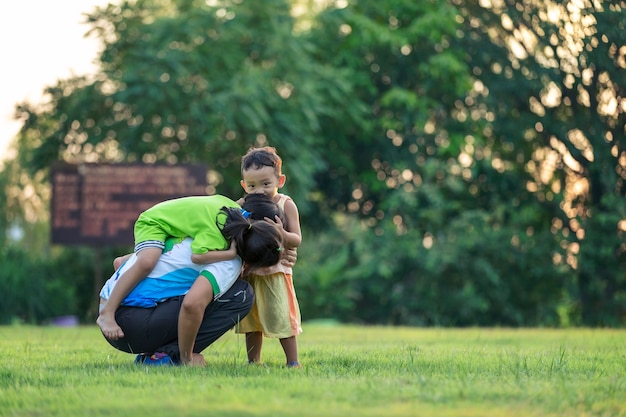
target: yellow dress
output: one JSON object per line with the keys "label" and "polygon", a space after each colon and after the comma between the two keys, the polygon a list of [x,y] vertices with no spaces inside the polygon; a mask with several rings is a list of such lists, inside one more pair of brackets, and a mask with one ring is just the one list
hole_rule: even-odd
{"label": "yellow dress", "polygon": [[[265,337],[282,339],[297,335],[302,332],[300,311],[293,283],[292,269],[279,263],[275,266],[251,270],[244,279],[253,287],[255,295],[255,301],[251,310],[240,322],[236,328],[236,333],[262,332]],[[279,198],[278,204],[280,208],[284,210],[284,203],[291,198],[283,194],[278,194]]]}

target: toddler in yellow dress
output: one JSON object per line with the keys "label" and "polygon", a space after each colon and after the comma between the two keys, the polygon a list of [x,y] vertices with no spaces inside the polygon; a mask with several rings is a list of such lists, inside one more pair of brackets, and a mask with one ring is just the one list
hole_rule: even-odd
{"label": "toddler in yellow dress", "polygon": [[[300,366],[296,336],[302,332],[300,311],[293,282],[292,268],[279,263],[269,267],[245,268],[245,278],[253,287],[255,294],[255,302],[249,314],[241,320],[236,330],[239,333],[245,333],[248,359],[248,363],[261,363],[261,354],[263,337],[278,338],[284,351],[288,367],[296,368]],[[286,178],[282,171],[282,161],[273,147],[251,148],[242,158],[241,172],[242,176],[241,185],[247,194],[264,194],[272,199],[283,210],[285,218],[283,223],[280,218],[272,219],[283,226],[283,246],[287,249],[295,249],[301,244],[301,231],[297,206],[289,196],[277,192],[284,186]]]}

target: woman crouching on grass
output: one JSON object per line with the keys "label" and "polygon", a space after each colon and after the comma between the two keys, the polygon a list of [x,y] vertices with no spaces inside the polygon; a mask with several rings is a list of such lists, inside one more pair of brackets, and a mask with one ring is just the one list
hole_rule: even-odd
{"label": "woman crouching on grass", "polygon": [[[202,265],[191,262],[192,238],[168,238],[166,246],[155,267],[124,299],[115,313],[115,319],[125,335],[117,340],[105,339],[115,348],[125,352],[137,354],[136,363],[147,365],[181,364],[206,365],[201,352],[235,325],[249,312],[255,296],[248,283],[238,279],[241,272],[242,262],[239,258]],[[244,209],[249,212],[251,221],[261,220],[279,209],[274,202],[257,194],[243,202]],[[136,256],[132,254],[105,284],[100,293],[102,304],[106,302],[120,275],[136,261]],[[282,255],[284,263],[291,264],[295,261],[295,254],[281,250],[281,231],[277,229],[277,237],[272,250],[277,262]]]}

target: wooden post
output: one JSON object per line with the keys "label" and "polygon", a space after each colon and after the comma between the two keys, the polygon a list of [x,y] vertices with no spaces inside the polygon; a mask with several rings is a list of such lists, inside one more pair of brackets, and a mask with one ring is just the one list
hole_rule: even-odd
{"label": "wooden post", "polygon": [[99,245],[94,247],[94,279],[93,284],[94,286],[93,291],[94,295],[92,298],[93,302],[89,316],[93,318],[93,322],[98,317],[99,303],[99,294],[102,287],[104,283],[103,276],[103,269],[102,265],[103,259],[103,247]]}

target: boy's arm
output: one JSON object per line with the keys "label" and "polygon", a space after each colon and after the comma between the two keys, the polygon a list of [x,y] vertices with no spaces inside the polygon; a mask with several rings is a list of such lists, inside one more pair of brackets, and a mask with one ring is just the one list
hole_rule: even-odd
{"label": "boy's arm", "polygon": [[229,249],[225,250],[214,250],[210,251],[200,254],[192,254],[191,260],[195,264],[202,265],[222,261],[234,259],[237,255],[236,248],[234,241],[233,241]]}

